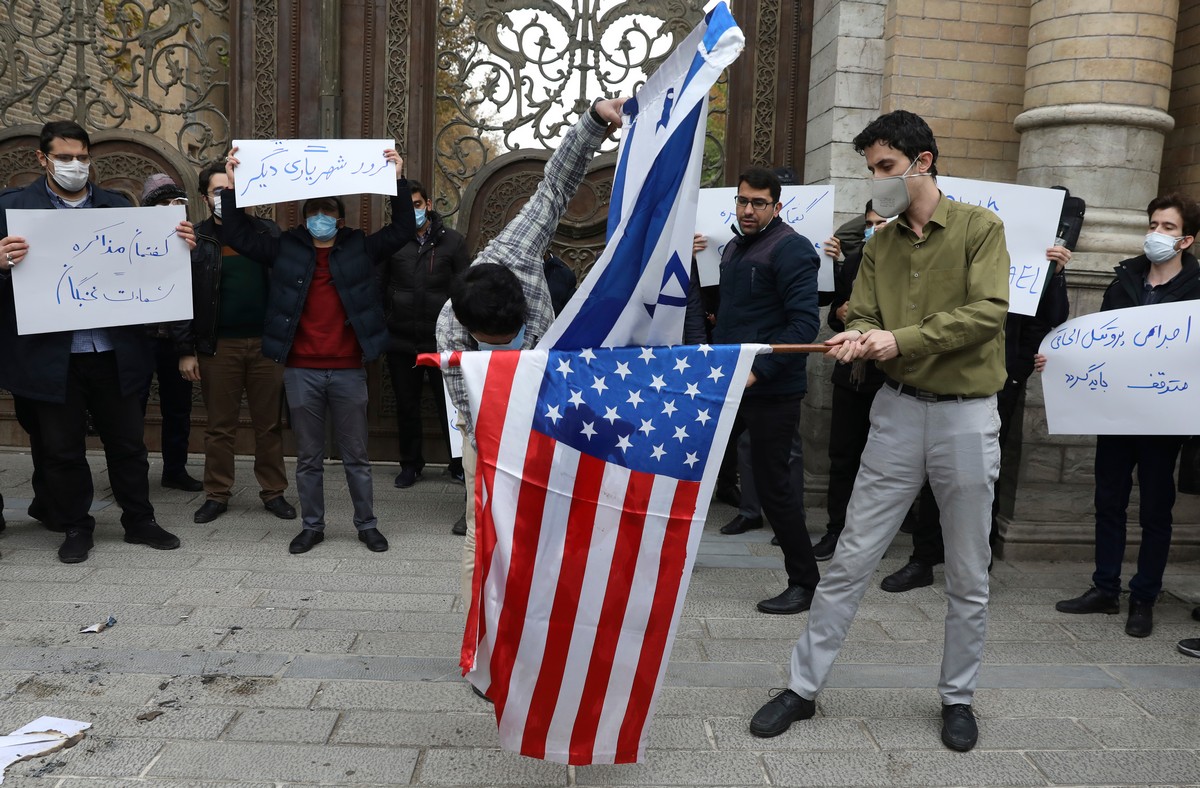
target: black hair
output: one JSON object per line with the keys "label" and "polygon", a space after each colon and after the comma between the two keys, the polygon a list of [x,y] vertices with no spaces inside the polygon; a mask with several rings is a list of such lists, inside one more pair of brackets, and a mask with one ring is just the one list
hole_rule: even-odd
{"label": "black hair", "polygon": [[200,171],[198,181],[200,191],[207,196],[207,194],[212,177],[219,175],[226,175],[226,170],[225,165],[220,161],[209,164]]}
{"label": "black hair", "polygon": [[738,182],[739,187],[743,182],[753,189],[759,190],[768,189],[775,204],[779,203],[781,194],[781,183],[777,174],[771,170],[759,167],[754,167],[744,171],[739,177]]}
{"label": "black hair", "polygon": [[409,179],[410,190],[412,194],[419,194],[422,200],[422,201],[429,202],[429,197],[427,191],[421,182],[414,179]]}
{"label": "black hair", "polygon": [[1150,202],[1147,208],[1148,219],[1152,217],[1154,213],[1160,210],[1174,208],[1179,212],[1183,222],[1182,232],[1187,236],[1196,236],[1200,228],[1200,204],[1191,198],[1178,193],[1170,193],[1156,198]]}
{"label": "black hair", "polygon": [[868,200],[866,204],[864,212],[864,217],[868,213],[873,212],[873,200]]}
{"label": "black hair", "polygon": [[877,118],[853,139],[854,150],[862,156],[867,149],[878,142],[898,150],[914,162],[921,153],[928,151],[932,154],[932,161],[928,173],[933,176],[937,175],[936,163],[938,156],[937,144],[931,129],[919,115],[903,110],[896,110]]}
{"label": "black hair", "polygon": [[450,287],[450,299],[455,316],[468,331],[492,335],[506,335],[516,333],[526,321],[526,302],[520,281],[514,272],[505,266],[493,263],[481,263],[469,267],[453,280]]}
{"label": "black hair", "polygon": [[302,206],[301,215],[307,218],[310,214],[310,210],[314,214],[321,210],[322,208],[336,210],[338,218],[345,219],[345,208],[343,200],[340,197],[334,196],[321,197],[311,198],[305,201]]}
{"label": "black hair", "polygon": [[41,129],[39,146],[42,154],[49,154],[51,145],[54,139],[59,138],[76,140],[83,143],[85,149],[90,149],[90,139],[88,134],[82,126],[72,121],[53,121],[45,124]]}

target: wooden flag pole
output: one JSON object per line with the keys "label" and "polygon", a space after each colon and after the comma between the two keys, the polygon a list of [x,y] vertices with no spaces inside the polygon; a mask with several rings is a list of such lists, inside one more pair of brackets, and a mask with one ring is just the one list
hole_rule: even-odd
{"label": "wooden flag pole", "polygon": [[818,343],[819,344],[774,344],[770,345],[773,353],[825,353],[834,348],[834,346],[827,345]]}

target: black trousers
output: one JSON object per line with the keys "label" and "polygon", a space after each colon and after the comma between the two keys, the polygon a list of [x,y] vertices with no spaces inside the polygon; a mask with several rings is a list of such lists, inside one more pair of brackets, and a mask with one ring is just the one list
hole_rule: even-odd
{"label": "black trousers", "polygon": [[126,529],[138,527],[154,520],[154,510],[149,500],[147,452],[143,440],[143,418],[137,397],[122,397],[115,352],[71,354],[65,402],[55,403],[25,399],[19,406],[31,408],[35,416],[39,454],[35,462],[42,472],[47,489],[54,491],[44,499],[51,521],[66,528],[93,531],[96,523],[89,513],[94,494],[91,472],[86,455],[87,417],[89,413],[103,443],[111,486],[116,500],[122,509],[121,523]]}
{"label": "black trousers", "polygon": [[829,448],[828,452],[830,464],[827,503],[828,523],[827,530],[831,533],[840,533],[845,525],[845,516],[859,468],[862,453],[866,445],[870,429],[870,416],[871,406],[878,389],[856,390],[834,385],[832,393],[832,403]]}
{"label": "black trousers", "polygon": [[31,451],[30,452],[33,469],[31,482],[34,494],[34,498],[29,508],[30,515],[49,522],[48,502],[52,496],[47,486],[42,464],[42,451],[40,441],[40,430],[38,425],[37,410],[33,405],[35,401],[14,396],[14,411],[19,425],[29,434]]}
{"label": "black trousers", "polygon": [[[918,500],[918,511],[912,535],[914,548],[910,561],[931,565],[941,564],[944,560],[944,547],[940,518],[940,512],[930,486],[927,482],[922,488]],[[1010,378],[1003,389],[997,393],[997,407],[1001,422],[999,434],[1002,462],[1008,441],[1012,421],[1025,389],[1025,381],[1015,381]],[[998,536],[997,521],[998,497],[993,495],[990,541],[994,549]]]}
{"label": "black trousers", "polygon": [[[160,435],[164,478],[180,476],[185,472],[189,441],[193,383],[183,378],[178,369],[178,357],[171,339],[156,338],[153,343],[155,358],[155,370],[159,383],[159,403],[162,422]],[[144,417],[148,401],[151,381],[147,379],[141,398],[141,408]]]}
{"label": "black trousers", "polygon": [[763,512],[769,521],[782,550],[790,585],[814,589],[819,581],[819,573],[806,527],[803,500],[803,489],[796,489],[789,468],[792,441],[800,416],[802,396],[743,401],[736,417],[730,441],[736,443],[744,429],[750,432],[751,461],[754,478]]}
{"label": "black trousers", "polygon": [[[398,428],[399,455],[402,467],[420,471],[425,463],[422,450],[423,432],[421,405],[424,384],[427,379],[432,388],[439,429],[448,448],[449,445],[449,431],[441,371],[432,367],[416,366],[416,353],[387,352],[388,366],[396,401]],[[461,460],[453,460],[451,465],[460,464]]]}

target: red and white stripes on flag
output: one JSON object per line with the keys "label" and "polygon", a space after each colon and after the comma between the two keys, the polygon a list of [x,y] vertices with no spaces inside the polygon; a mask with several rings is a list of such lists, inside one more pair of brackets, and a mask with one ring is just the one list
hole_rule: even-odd
{"label": "red and white stripes on flag", "polygon": [[637,762],[643,754],[647,728],[665,671],[720,460],[754,356],[763,345],[563,351],[475,352],[458,354],[474,418],[476,445],[476,566],[462,653],[464,674],[494,702],[502,747],[529,756],[569,764]]}

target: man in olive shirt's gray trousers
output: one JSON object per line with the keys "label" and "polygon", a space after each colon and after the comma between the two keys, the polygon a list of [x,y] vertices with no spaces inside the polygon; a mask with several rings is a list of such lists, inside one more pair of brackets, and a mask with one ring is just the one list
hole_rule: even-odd
{"label": "man in olive shirt's gray trousers", "polygon": [[873,174],[873,208],[883,216],[900,215],[868,240],[846,318],[847,330],[829,340],[831,356],[843,363],[862,358],[875,360],[889,378],[871,407],[871,428],[837,550],[816,591],[807,626],[792,650],[789,690],[762,708],[751,723],[751,732],[763,737],[781,734],[792,721],[813,716],[813,700],[826,679],[876,567],[927,477],[943,513],[948,607],[939,691],[943,702],[943,742],[953,749],[971,749],[977,736],[970,706],[977,682],[985,637],[988,595],[989,535],[993,486],[999,470],[999,422],[995,394],[1006,381],[1003,326],[1007,312],[1009,262],[1001,221],[989,210],[948,200],[934,181],[937,145],[923,119],[899,110],[876,120],[853,141]]}

